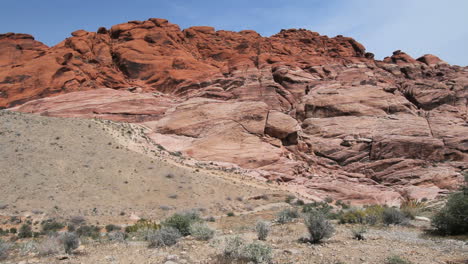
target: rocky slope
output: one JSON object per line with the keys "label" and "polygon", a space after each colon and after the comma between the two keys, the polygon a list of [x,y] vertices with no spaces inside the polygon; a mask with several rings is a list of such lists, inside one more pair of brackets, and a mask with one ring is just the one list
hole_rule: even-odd
{"label": "rocky slope", "polygon": [[230,32],[206,27],[193,27],[183,30],[163,19],[150,19],[146,21],[134,21],[114,26],[110,29],[100,28],[96,32],[76,31],[62,43],[49,48],[28,35],[7,33],[0,36],[0,106],[14,110],[51,116],[98,118],[137,123],[148,128],[149,138],[171,151],[177,151],[199,160],[236,164],[268,179],[277,181],[305,193],[312,199],[321,199],[327,196],[362,203],[374,202],[395,204],[406,198],[417,199],[434,197],[456,187],[460,179],[460,171],[468,169],[468,129],[467,120],[468,88],[468,68],[450,65],[430,54],[415,60],[400,50],[380,62],[359,43],[349,37],[338,36],[331,38],[303,29],[283,30],[272,37],[263,37],[253,31]]}

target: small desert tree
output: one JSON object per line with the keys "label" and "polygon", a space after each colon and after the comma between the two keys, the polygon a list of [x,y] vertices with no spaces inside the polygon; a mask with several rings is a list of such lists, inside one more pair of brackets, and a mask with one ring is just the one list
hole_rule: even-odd
{"label": "small desert tree", "polygon": [[332,224],[328,221],[323,213],[319,211],[311,211],[306,213],[304,217],[306,227],[307,227],[310,236],[309,241],[312,243],[318,243],[325,239],[330,238],[334,232],[334,228]]}

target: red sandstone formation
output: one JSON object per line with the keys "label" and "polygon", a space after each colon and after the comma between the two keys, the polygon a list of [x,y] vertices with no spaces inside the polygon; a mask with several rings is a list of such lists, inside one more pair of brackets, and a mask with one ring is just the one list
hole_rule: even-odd
{"label": "red sandstone formation", "polygon": [[468,169],[468,128],[467,121],[468,89],[468,68],[449,65],[433,55],[426,55],[416,60],[400,50],[379,62],[362,45],[351,38],[340,36],[331,38],[303,29],[284,30],[268,38],[251,31],[231,32],[205,27],[193,27],[183,30],[163,19],[150,19],[146,21],[134,21],[114,26],[109,30],[101,27],[96,33],[79,30],[60,44],[49,48],[28,35],[7,33],[0,36],[0,107],[11,107],[15,110],[53,116],[95,117],[143,124],[151,129],[149,137],[169,150],[181,152],[198,160],[230,162],[245,168],[261,171],[265,177],[305,190],[313,197],[322,198],[326,196],[359,202],[397,203],[405,198],[417,199],[434,197],[457,186],[461,171]]}

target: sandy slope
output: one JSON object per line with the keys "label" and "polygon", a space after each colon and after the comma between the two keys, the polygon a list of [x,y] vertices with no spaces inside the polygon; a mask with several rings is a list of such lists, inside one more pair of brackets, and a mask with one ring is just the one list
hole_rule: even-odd
{"label": "sandy slope", "polygon": [[[43,212],[50,216],[84,215],[90,219],[123,222],[127,221],[132,213],[142,217],[158,218],[178,210],[193,208],[206,208],[206,214],[223,214],[228,211],[241,211],[258,206],[262,201],[247,198],[264,193],[276,193],[263,187],[263,189],[247,185],[239,186],[240,183],[193,168],[179,166],[174,162],[169,162],[152,153],[152,157],[128,149],[131,135],[135,133],[129,125],[103,122],[95,120],[52,118],[1,111],[0,116],[0,194],[0,203],[8,205],[6,209],[0,210],[0,215],[11,215]],[[284,199],[271,195],[272,199]],[[115,138],[117,134],[120,138],[118,143]],[[170,206],[171,210],[160,208]],[[119,144],[128,141],[126,146]]]}

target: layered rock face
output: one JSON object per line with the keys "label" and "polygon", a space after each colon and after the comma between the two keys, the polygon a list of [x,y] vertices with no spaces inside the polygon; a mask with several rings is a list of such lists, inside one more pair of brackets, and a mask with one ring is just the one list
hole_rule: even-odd
{"label": "layered rock face", "polygon": [[381,61],[374,60],[361,44],[350,38],[339,36],[331,38],[303,29],[284,30],[271,37],[263,37],[253,31],[229,32],[206,27],[194,27],[183,30],[163,19],[152,19],[145,21],[134,21],[114,26],[110,29],[99,28],[97,32],[75,31],[72,36],[56,46],[50,48],[36,41],[30,35],[8,33],[0,36],[0,106],[18,111],[53,116],[99,118],[139,123],[149,128],[149,138],[171,151],[179,151],[198,160],[230,163],[259,172],[266,178],[286,184],[313,199],[320,199],[329,196],[358,203],[397,203],[404,199],[432,198],[457,186],[461,179],[460,172],[468,168],[468,67],[450,66],[432,54],[414,59],[400,50]]}

